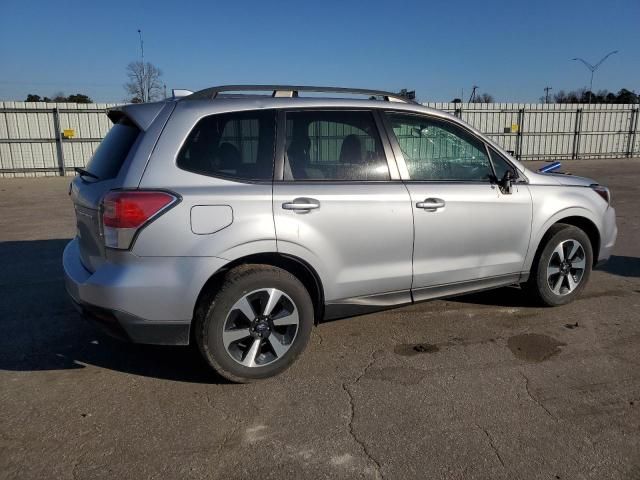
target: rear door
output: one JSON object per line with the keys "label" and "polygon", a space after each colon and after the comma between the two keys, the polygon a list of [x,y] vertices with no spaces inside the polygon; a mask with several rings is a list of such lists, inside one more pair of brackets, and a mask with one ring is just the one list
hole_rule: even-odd
{"label": "rear door", "polygon": [[274,184],[273,206],[278,252],[298,256],[310,264],[321,274],[328,307],[347,304],[370,305],[391,305],[410,301],[411,263],[413,232],[411,205],[407,189],[401,181],[386,138],[379,133],[379,121],[374,112],[367,110],[306,110],[283,112],[279,124],[279,166]]}
{"label": "rear door", "polygon": [[413,296],[418,300],[443,293],[440,287],[471,282],[480,287],[517,281],[523,266],[529,243],[531,228],[531,197],[526,183],[515,182],[511,194],[504,193],[492,179],[495,174],[486,145],[470,132],[455,123],[427,116],[389,112],[385,116],[400,169],[410,193],[415,225],[415,242],[413,258]]}

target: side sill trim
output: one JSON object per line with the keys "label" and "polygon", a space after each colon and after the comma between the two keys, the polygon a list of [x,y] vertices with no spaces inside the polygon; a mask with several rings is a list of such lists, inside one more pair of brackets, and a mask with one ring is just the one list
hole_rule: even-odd
{"label": "side sill trim", "polygon": [[409,290],[403,290],[378,294],[346,298],[327,303],[326,302],[323,319],[326,320],[331,320],[365,314],[406,305],[412,303],[412,298]]}
{"label": "side sill trim", "polygon": [[466,294],[525,282],[529,276],[529,272],[519,272],[515,273],[472,280],[468,281],[425,287],[416,289],[399,291],[340,299],[325,304],[323,320],[331,320],[367,314],[429,300]]}
{"label": "side sill trim", "polygon": [[413,297],[415,302],[459,295],[520,283],[522,280],[523,275],[519,272],[516,273],[490,277],[461,282],[419,288],[412,290]]}

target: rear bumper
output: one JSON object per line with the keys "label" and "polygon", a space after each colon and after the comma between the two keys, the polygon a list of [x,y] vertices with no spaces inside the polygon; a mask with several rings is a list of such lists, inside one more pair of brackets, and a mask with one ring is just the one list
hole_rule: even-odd
{"label": "rear bumper", "polygon": [[113,336],[139,343],[174,345],[185,345],[189,343],[189,333],[195,305],[202,287],[211,275],[227,262],[221,259],[202,259],[187,257],[174,258],[164,257],[137,257],[131,254],[125,260],[107,262],[92,273],[81,264],[78,242],[75,238],[66,247],[63,254],[63,265],[66,289],[76,307],[84,317],[97,324]]}
{"label": "rear bumper", "polygon": [[188,345],[190,336],[190,323],[149,322],[145,320],[125,313],[81,303],[71,296],[74,306],[84,318],[92,323],[105,333],[120,340],[138,343],[161,345]]}

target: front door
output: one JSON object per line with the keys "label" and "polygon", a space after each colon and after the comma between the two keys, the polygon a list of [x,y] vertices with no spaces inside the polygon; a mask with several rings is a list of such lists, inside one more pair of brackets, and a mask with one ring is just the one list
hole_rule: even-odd
{"label": "front door", "polygon": [[403,113],[386,113],[387,123],[394,136],[393,141],[403,175],[410,193],[415,226],[415,238],[413,260],[413,287],[415,300],[476,288],[488,287],[517,281],[528,249],[531,229],[531,198],[526,183],[514,182],[511,193],[503,192],[495,181],[495,173],[485,142],[455,123],[427,116],[408,115]]}

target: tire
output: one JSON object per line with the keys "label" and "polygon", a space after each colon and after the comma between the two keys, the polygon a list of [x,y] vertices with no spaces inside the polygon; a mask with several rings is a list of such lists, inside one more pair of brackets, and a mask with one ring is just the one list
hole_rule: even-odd
{"label": "tire", "polygon": [[[535,301],[545,306],[559,306],[569,303],[578,297],[587,284],[593,266],[593,253],[590,240],[584,231],[574,226],[565,224],[556,224],[550,228],[536,257],[531,270],[529,280],[525,286]],[[576,247],[575,254],[572,248]],[[569,256],[573,253],[573,257]]]}
{"label": "tire", "polygon": [[307,345],[314,323],[314,309],[309,293],[297,278],[285,270],[270,265],[241,265],[228,272],[219,290],[204,300],[195,317],[195,340],[206,362],[222,376],[233,382],[246,383],[278,375],[291,366]]}

